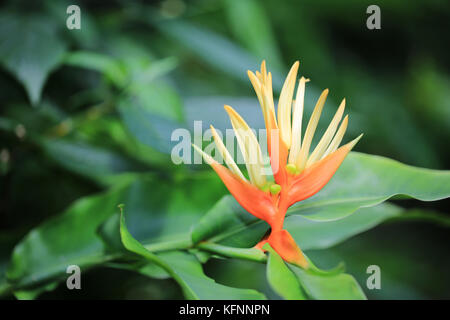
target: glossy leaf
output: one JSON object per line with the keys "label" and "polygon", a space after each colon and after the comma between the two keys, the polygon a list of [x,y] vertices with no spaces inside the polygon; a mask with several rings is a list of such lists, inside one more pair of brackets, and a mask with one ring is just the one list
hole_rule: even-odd
{"label": "glossy leaf", "polygon": [[252,52],[261,59],[265,59],[271,63],[276,69],[281,70],[283,65],[281,57],[269,19],[261,2],[254,0],[239,1],[227,0],[224,1],[226,14],[232,31],[244,46],[245,46]]}
{"label": "glossy leaf", "polygon": [[61,215],[49,220],[39,227],[33,230],[15,247],[7,273],[8,280],[16,287],[34,286],[48,280],[64,275],[67,267],[75,264],[84,269],[90,266],[103,262],[105,258],[103,251],[103,244],[96,234],[96,230],[100,223],[117,210],[117,206],[122,190],[116,189],[111,192],[78,200],[67,210]]}
{"label": "glossy leaf", "polygon": [[120,63],[120,62],[110,56],[94,52],[84,51],[75,51],[77,52],[72,52],[66,55],[64,59],[64,63],[71,66],[84,68],[97,71],[103,74],[113,83],[118,87],[122,87],[126,85],[128,80],[127,78],[128,76],[126,71]]}
{"label": "glossy leaf", "polygon": [[[303,250],[302,241],[312,248],[324,247],[328,241],[330,245],[373,226],[388,218],[396,215],[396,210],[391,207],[385,210],[373,208],[361,209],[367,207],[372,207],[395,195],[403,195],[421,200],[428,201],[443,199],[450,196],[450,172],[411,167],[386,158],[359,153],[351,152],[328,184],[314,196],[293,206],[288,210],[285,227],[293,233],[294,238],[303,232],[295,232],[296,228],[307,230],[316,226],[312,221],[330,221],[329,227],[325,224],[319,227],[333,228],[333,221],[350,217],[341,223],[346,225],[334,230],[340,230],[338,234],[329,233],[330,239],[321,239],[312,232],[306,232],[304,238],[300,239],[300,246]],[[252,246],[260,239],[268,229],[268,225],[255,219],[236,204],[235,200],[230,196],[226,196],[201,219],[192,232],[192,236],[195,242],[207,239],[231,246],[242,247]],[[360,218],[356,215],[365,210],[369,211]],[[376,216],[369,213],[372,209],[376,212]],[[306,239],[307,233],[312,237]],[[358,210],[354,217],[350,216]],[[336,225],[340,225],[338,221],[334,221]]]}
{"label": "glossy leaf", "polygon": [[335,220],[350,214],[360,207],[372,206],[384,201],[395,195],[403,195],[423,201],[433,201],[448,198],[450,194],[450,171],[424,169],[406,165],[391,159],[361,153],[351,152],[330,182],[316,195],[300,203],[295,207],[291,208],[290,214],[301,214],[312,220]]}
{"label": "glossy leaf", "polygon": [[48,18],[34,16],[23,18],[10,14],[3,14],[0,18],[0,63],[20,81],[25,88],[30,101],[34,105],[38,103],[40,99],[42,89],[50,72],[54,70],[61,62],[66,49],[64,42],[60,40],[55,31],[55,27]]}
{"label": "glossy leaf", "polygon": [[124,218],[122,214],[120,227],[122,242],[127,249],[143,257],[156,264],[168,272],[181,287],[187,299],[211,299],[212,296],[215,299],[264,299],[263,295],[253,290],[227,287],[216,283],[215,281],[204,274],[200,263],[195,257],[185,252],[175,251],[156,255],[152,253],[136,240],[132,236],[126,227]]}
{"label": "glossy leaf", "polygon": [[286,264],[280,256],[271,248],[269,244],[266,244],[263,248],[269,252],[269,254],[266,271],[267,280],[274,291],[281,297],[288,300],[303,300],[306,298],[302,291],[298,280],[293,272],[288,268]]}
{"label": "glossy leaf", "polygon": [[286,218],[285,223],[285,227],[291,234],[299,245],[304,250],[319,249],[323,249],[331,247],[353,236],[371,229],[389,219],[400,216],[403,212],[403,208],[387,203],[383,203],[373,207],[361,208],[354,213],[342,219],[331,221],[313,221],[299,215],[292,215]]}
{"label": "glossy leaf", "polygon": [[110,150],[79,142],[75,142],[65,139],[40,139],[41,144],[48,156],[55,160],[60,165],[72,171],[85,176],[100,179],[105,179],[112,175],[117,174],[136,171],[143,171],[145,166],[132,159],[126,157]]}
{"label": "glossy leaf", "polygon": [[183,127],[179,120],[179,105],[172,99],[169,100],[170,96],[160,96],[156,95],[152,99],[147,92],[143,97],[139,95],[128,96],[121,99],[118,107],[122,118],[129,131],[142,143],[155,149],[160,152],[169,154],[175,144],[172,145],[171,137],[173,132],[177,129]]}
{"label": "glossy leaf", "polygon": [[[116,256],[117,251],[111,251],[115,246],[109,246],[99,235],[99,228],[106,220],[118,212],[117,204],[126,203],[129,227],[139,240],[144,241],[149,248],[167,249],[174,244],[190,242],[189,227],[197,221],[200,214],[213,204],[224,191],[222,186],[210,175],[199,177],[184,178],[176,182],[163,182],[155,179],[154,175],[141,175],[140,179],[130,181],[126,179],[109,191],[98,195],[83,198],[77,201],[62,214],[51,219],[34,229],[21,241],[15,247],[7,273],[8,281],[16,288],[26,289],[55,280],[64,278],[67,266],[75,264],[84,270],[94,266],[108,262]],[[101,232],[120,232],[112,228],[103,228]],[[207,199],[203,199],[201,195],[207,195]],[[108,238],[113,238],[115,234],[110,234]],[[158,181],[156,189],[154,181]]]}
{"label": "glossy leaf", "polygon": [[336,275],[326,276],[322,276],[310,273],[297,267],[291,266],[292,270],[297,276],[303,288],[309,297],[313,299],[324,300],[361,300],[366,299],[366,297],[360,286],[352,276],[348,274],[342,273]]}

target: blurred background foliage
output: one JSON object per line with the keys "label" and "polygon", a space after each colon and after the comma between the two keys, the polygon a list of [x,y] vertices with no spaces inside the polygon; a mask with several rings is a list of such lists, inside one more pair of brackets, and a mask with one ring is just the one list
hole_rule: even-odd
{"label": "blurred background foliage", "polygon": [[[450,77],[449,43],[444,37],[450,29],[450,4],[443,0],[419,1],[322,1],[229,0],[95,1],[5,1],[0,11],[0,287],[13,247],[33,228],[56,217],[77,199],[104,191],[114,194],[111,207],[127,199],[128,211],[137,211],[129,223],[134,234],[153,238],[175,234],[207,211],[227,191],[210,171],[196,166],[175,166],[170,158],[172,130],[181,127],[192,129],[194,120],[202,120],[204,130],[212,123],[219,129],[230,128],[222,106],[226,103],[236,108],[253,128],[263,128],[263,119],[245,71],[257,69],[264,58],[274,74],[274,90],[279,93],[285,73],[295,60],[300,60],[300,74],[311,79],[306,96],[306,112],[310,114],[321,89],[331,88],[322,123],[327,123],[341,99],[345,97],[351,119],[347,137],[365,132],[357,151],[386,156],[411,165],[448,170],[450,162]],[[367,265],[383,260],[383,290],[366,292],[370,298],[449,298],[448,251],[449,241],[448,230],[430,223],[400,222],[388,223],[328,250],[309,253],[325,267],[343,259],[361,284],[365,283]],[[85,286],[81,292],[70,292],[62,285],[41,298],[178,298],[182,295],[172,280],[148,278],[130,271],[104,267],[92,270],[83,279]],[[276,299],[264,283],[264,266],[245,262],[213,259],[206,264],[206,273],[214,276],[218,282],[244,288],[256,288]],[[366,7],[376,3],[381,7],[382,30],[366,29]],[[66,9],[72,3],[81,7],[81,30],[68,30]],[[423,203],[399,200],[397,204],[447,213],[449,202]],[[153,208],[152,220],[144,208]]]}

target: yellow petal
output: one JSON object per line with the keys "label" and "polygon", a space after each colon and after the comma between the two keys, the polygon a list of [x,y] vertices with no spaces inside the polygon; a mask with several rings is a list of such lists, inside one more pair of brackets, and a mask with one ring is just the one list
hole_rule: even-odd
{"label": "yellow petal", "polygon": [[348,115],[347,115],[342,122],[335,136],[328,147],[325,152],[322,156],[322,160],[324,158],[328,155],[336,151],[340,144],[346,131],[348,124]]}
{"label": "yellow petal", "polygon": [[193,144],[192,145],[197,152],[202,156],[206,163],[210,165],[215,162],[216,162],[212,157],[207,154],[201,149],[197,146]]}
{"label": "yellow petal", "polygon": [[262,96],[261,87],[261,83],[258,77],[252,71],[248,70],[247,73],[251,83],[254,89],[260,104],[263,109],[264,109]]}
{"label": "yellow petal", "polygon": [[310,146],[323,108],[326,99],[329,91],[328,89],[325,89],[320,96],[317,102],[313,112],[307,126],[301,149],[297,159],[296,160],[296,166],[301,172],[305,168],[307,159],[308,158]]}
{"label": "yellow petal", "polygon": [[349,148],[350,150],[353,149],[354,146],[358,143],[361,138],[362,138],[363,134],[360,134],[359,136],[345,145],[345,147]]}
{"label": "yellow petal", "polygon": [[291,68],[286,79],[282,88],[279,100],[278,107],[278,126],[280,130],[281,137],[283,141],[289,149],[291,142],[291,117],[292,99],[295,87],[296,80],[299,64],[297,60]]}
{"label": "yellow petal", "polygon": [[228,151],[223,143],[222,139],[220,137],[213,126],[212,125],[210,126],[212,133],[213,137],[217,147],[223,158],[229,169],[235,174],[241,178],[241,179],[246,181],[246,179],[236,164],[233,158]]}
{"label": "yellow petal", "polygon": [[242,118],[232,107],[225,105],[225,109],[229,116],[240,148],[244,158],[251,182],[255,185],[260,188],[264,186],[266,182],[266,178],[264,174],[263,160],[261,150],[258,142],[253,132]]}
{"label": "yellow petal", "polygon": [[345,99],[343,99],[338,109],[321,139],[312,153],[308,159],[306,166],[307,167],[319,160],[320,160],[326,149],[333,137],[338,127],[340,121],[344,112],[345,106]]}
{"label": "yellow petal", "polygon": [[265,83],[267,75],[266,64],[265,60],[263,60],[261,64],[261,68],[262,82]]}
{"label": "yellow petal", "polygon": [[272,80],[270,72],[265,80],[265,84],[261,82],[262,79],[257,77],[253,72],[247,71],[250,80],[253,86],[259,102],[260,103],[265,121],[266,127],[268,127],[268,125],[274,117],[274,109],[272,87]]}
{"label": "yellow petal", "polygon": [[301,147],[301,139],[302,121],[304,106],[305,84],[308,80],[303,77],[299,81],[299,87],[298,85],[295,101],[293,104],[292,134],[291,141],[291,147],[289,157],[289,164],[294,164],[299,152]]}

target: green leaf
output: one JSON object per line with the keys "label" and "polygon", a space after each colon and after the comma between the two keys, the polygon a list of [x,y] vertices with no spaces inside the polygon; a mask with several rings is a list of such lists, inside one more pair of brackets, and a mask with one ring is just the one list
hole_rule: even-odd
{"label": "green leaf", "polygon": [[[214,32],[191,24],[189,22],[177,20],[173,21],[155,24],[162,33],[174,39],[195,53],[204,61],[213,67],[237,79],[247,82],[248,80],[246,73],[248,69],[253,70],[258,69],[260,62],[256,57],[250,54],[245,50],[225,37]],[[273,76],[273,86],[276,90],[280,90],[283,82],[282,78],[278,73],[272,72]]]}
{"label": "green leaf", "polygon": [[84,51],[78,51],[74,52],[67,53],[64,59],[64,63],[71,66],[84,68],[97,71],[103,74],[115,85],[120,88],[124,87],[127,83],[129,76],[124,68],[120,63],[120,62],[110,56],[99,53]]}
{"label": "green leaf", "polygon": [[116,211],[122,189],[118,188],[107,193],[80,199],[61,215],[47,221],[37,228],[33,230],[15,247],[7,273],[8,280],[13,283],[16,288],[33,287],[39,284],[65,275],[66,270],[69,265],[77,265],[83,269],[104,262],[106,257],[103,253],[103,244],[96,234],[97,228],[105,219]]}
{"label": "green leaf", "polygon": [[185,252],[171,251],[173,252],[162,253],[157,255],[170,266],[191,289],[195,294],[198,299],[210,299],[212,298],[220,300],[258,300],[265,299],[264,295],[254,290],[248,289],[233,288],[216,283],[214,280],[206,276],[203,272],[201,265],[195,257]]}
{"label": "green leaf", "polygon": [[254,217],[243,209],[232,196],[228,195],[219,200],[200,220],[195,226],[191,234],[192,242],[197,243],[203,240],[218,241],[217,237],[221,238],[226,237],[227,232],[236,233],[236,230],[243,230],[251,223],[257,221]]}
{"label": "green leaf", "polygon": [[159,116],[177,122],[183,122],[183,113],[180,99],[177,94],[177,92],[167,85],[159,82],[145,83],[136,82],[129,86],[127,93],[146,111],[153,115]]}
{"label": "green leaf", "polygon": [[59,164],[69,170],[85,176],[103,180],[103,181],[112,175],[129,172],[143,171],[145,166],[132,159],[126,157],[107,149],[65,139],[41,139],[39,140],[47,155],[53,159]]}
{"label": "green leaf", "polygon": [[274,66],[276,70],[283,70],[281,57],[269,19],[260,1],[254,0],[237,1],[229,0],[224,0],[226,14],[233,33],[248,49],[261,59],[266,59],[270,65]]}
{"label": "green leaf", "polygon": [[167,87],[153,84],[144,90],[142,88],[130,91],[130,95],[125,96],[120,99],[118,108],[122,118],[129,131],[142,143],[155,149],[161,152],[169,154],[172,149],[171,135],[176,129],[184,127],[181,122],[182,116],[180,103],[175,93]]}
{"label": "green leaf", "polygon": [[19,300],[32,300],[36,298],[41,294],[45,292],[51,291],[57,288],[58,284],[58,282],[51,282],[42,286],[38,286],[35,288],[28,289],[22,290],[18,290],[14,291],[14,296]]}
{"label": "green leaf", "polygon": [[295,275],[287,266],[281,257],[271,248],[269,244],[266,244],[263,248],[269,252],[269,256],[267,264],[266,274],[268,282],[272,288],[278,295],[284,299],[291,300],[305,300],[305,297],[300,287],[298,280]]}
{"label": "green leaf", "polygon": [[382,202],[396,195],[403,195],[423,201],[434,201],[450,197],[450,171],[434,170],[409,166],[394,160],[378,156],[351,152],[333,178],[319,193],[291,208],[290,214],[301,214],[312,220],[333,220],[345,217],[361,207],[372,206]]}
{"label": "green leaf", "polygon": [[[448,285],[450,278],[448,271],[450,264],[450,258],[448,252],[449,229],[436,224],[432,221],[418,220],[420,209],[407,210],[405,213],[391,222],[379,227],[338,245],[330,249],[310,252],[310,257],[323,266],[332,265],[341,260],[345,261],[348,273],[352,274],[355,278],[364,288],[370,275],[367,271],[368,266],[373,265],[379,266],[381,270],[381,290],[365,290],[369,299],[445,299],[449,297]],[[429,212],[424,212],[420,215],[425,218],[429,216]],[[448,213],[441,214],[449,220]]]}
{"label": "green leaf", "polygon": [[20,81],[25,88],[31,103],[35,106],[39,101],[41,96],[41,92],[49,73],[55,69],[61,63],[65,50],[65,45],[59,38],[56,33],[56,27],[48,18],[31,16],[21,17],[10,14],[3,14],[0,18],[0,63]]}
{"label": "green leaf", "polygon": [[84,271],[92,267],[108,262],[122,254],[104,241],[106,232],[113,232],[105,238],[113,239],[119,232],[118,228],[102,228],[99,237],[99,229],[106,220],[118,212],[117,204],[122,203],[127,205],[127,218],[130,228],[139,240],[145,241],[148,248],[162,250],[190,244],[190,228],[198,219],[202,212],[206,211],[223,193],[223,187],[213,174],[187,177],[179,177],[177,181],[163,180],[154,175],[142,174],[139,179],[127,180],[115,185],[108,191],[98,195],[83,198],[75,202],[63,213],[50,219],[27,234],[15,247],[7,273],[7,277],[15,290],[32,288],[56,280],[60,280],[66,277],[66,268],[70,265],[77,265]]}
{"label": "green leaf", "polygon": [[[303,242],[306,248],[322,248],[332,245],[353,235],[366,230],[386,220],[399,214],[399,210],[392,206],[377,208],[369,208],[378,204],[395,195],[403,195],[425,201],[439,200],[450,196],[450,172],[411,167],[386,158],[359,153],[351,152],[335,175],[325,187],[314,196],[290,208],[287,213],[285,228],[291,231],[303,249]],[[262,237],[269,227],[266,223],[258,220],[241,208],[231,196],[226,196],[211,209],[199,222],[192,231],[192,238],[195,243],[204,240],[217,242],[228,246],[245,247],[252,246]],[[320,238],[315,228],[327,230],[326,236]],[[335,232],[328,232],[331,228]],[[344,219],[342,222],[334,221]],[[357,216],[362,213],[361,217]]]}
{"label": "green leaf", "polygon": [[285,221],[285,227],[290,233],[303,250],[319,249],[323,249],[331,247],[353,236],[371,229],[389,219],[400,216],[403,212],[403,208],[387,203],[383,203],[373,207],[361,208],[351,215],[341,219],[330,221],[313,221],[299,215],[292,215],[287,217]]}
{"label": "green leaf", "polygon": [[120,229],[122,241],[125,247],[136,254],[140,255],[164,269],[179,283],[187,299],[209,299],[213,297],[217,299],[264,299],[263,295],[253,290],[233,288],[218,284],[212,279],[206,276],[203,272],[201,265],[195,257],[185,252],[178,251],[163,253],[156,255],[150,252],[131,235],[127,229],[125,223],[124,217],[122,214],[121,219]]}
{"label": "green leaf", "polygon": [[311,273],[295,266],[291,266],[291,268],[297,276],[297,277],[308,296],[313,299],[324,300],[362,300],[367,298],[357,282],[351,275],[342,273],[335,275],[327,276],[323,276]]}

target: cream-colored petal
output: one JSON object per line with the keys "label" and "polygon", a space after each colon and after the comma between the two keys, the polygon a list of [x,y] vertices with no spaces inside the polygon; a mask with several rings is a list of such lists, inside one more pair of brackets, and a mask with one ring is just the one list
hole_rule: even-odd
{"label": "cream-colored petal", "polygon": [[281,138],[285,145],[289,148],[291,144],[291,119],[292,99],[295,87],[296,80],[299,64],[297,60],[291,68],[285,81],[280,94],[278,105],[278,127],[280,130]]}
{"label": "cream-colored petal", "polygon": [[242,118],[232,107],[225,105],[225,109],[229,115],[240,148],[244,158],[251,182],[258,187],[263,187],[266,182],[263,160],[261,150],[258,142],[253,132]]}
{"label": "cream-colored petal", "polygon": [[262,90],[265,103],[266,103],[268,112],[273,119],[275,120],[275,124],[276,126],[276,121],[274,103],[273,95],[272,82],[272,75],[270,71],[267,75],[263,90]]}
{"label": "cream-colored petal", "polygon": [[336,151],[340,144],[346,131],[348,124],[348,114],[343,120],[336,134],[328,147],[325,152],[322,156],[321,159],[325,158],[328,155]]}
{"label": "cream-colored petal", "polygon": [[264,108],[263,103],[261,88],[262,85],[258,77],[252,71],[248,70],[247,73],[250,80],[260,103],[261,107]]}
{"label": "cream-colored petal", "polygon": [[258,78],[259,81],[263,82],[263,78],[260,72],[258,71],[255,72],[257,78]]}
{"label": "cream-colored petal", "polygon": [[197,152],[202,156],[206,163],[210,165],[215,162],[216,162],[212,157],[207,154],[197,146],[194,144],[192,144],[192,145]]}
{"label": "cream-colored petal", "polygon": [[212,132],[213,137],[217,147],[229,169],[235,174],[241,178],[241,179],[246,181],[246,179],[232,157],[223,143],[222,139],[220,137],[214,127],[211,124],[210,128]]}
{"label": "cream-colored petal", "polygon": [[302,144],[300,152],[296,160],[296,166],[299,171],[301,171],[305,168],[307,160],[309,153],[310,146],[319,120],[321,115],[322,110],[328,94],[329,90],[325,89],[320,96],[317,102],[308,124]]}
{"label": "cream-colored petal", "polygon": [[307,161],[306,167],[308,167],[317,161],[320,160],[326,149],[333,137],[337,129],[345,109],[345,99],[343,99],[338,109],[322,137],[316,147],[312,153],[309,157]]}
{"label": "cream-colored petal", "polygon": [[261,64],[261,68],[262,82],[264,83],[266,80],[267,75],[266,64],[265,60],[263,60]]}
{"label": "cream-colored petal", "polygon": [[354,146],[358,143],[361,138],[362,138],[363,134],[360,134],[359,136],[345,145],[346,146],[349,148],[351,149],[349,150],[353,149]]}
{"label": "cream-colored petal", "polygon": [[290,164],[295,164],[295,161],[300,151],[301,147],[301,138],[302,122],[304,106],[305,85],[308,80],[301,76],[297,90],[295,101],[293,104],[292,134],[291,141],[291,145],[289,157],[288,162]]}
{"label": "cream-colored petal", "polygon": [[261,106],[266,125],[268,124],[269,118],[273,117],[275,119],[274,113],[274,109],[272,87],[272,78],[270,72],[265,78],[265,83],[263,83],[261,78],[259,79],[252,71],[247,71],[250,80],[252,84],[257,95],[258,100]]}

